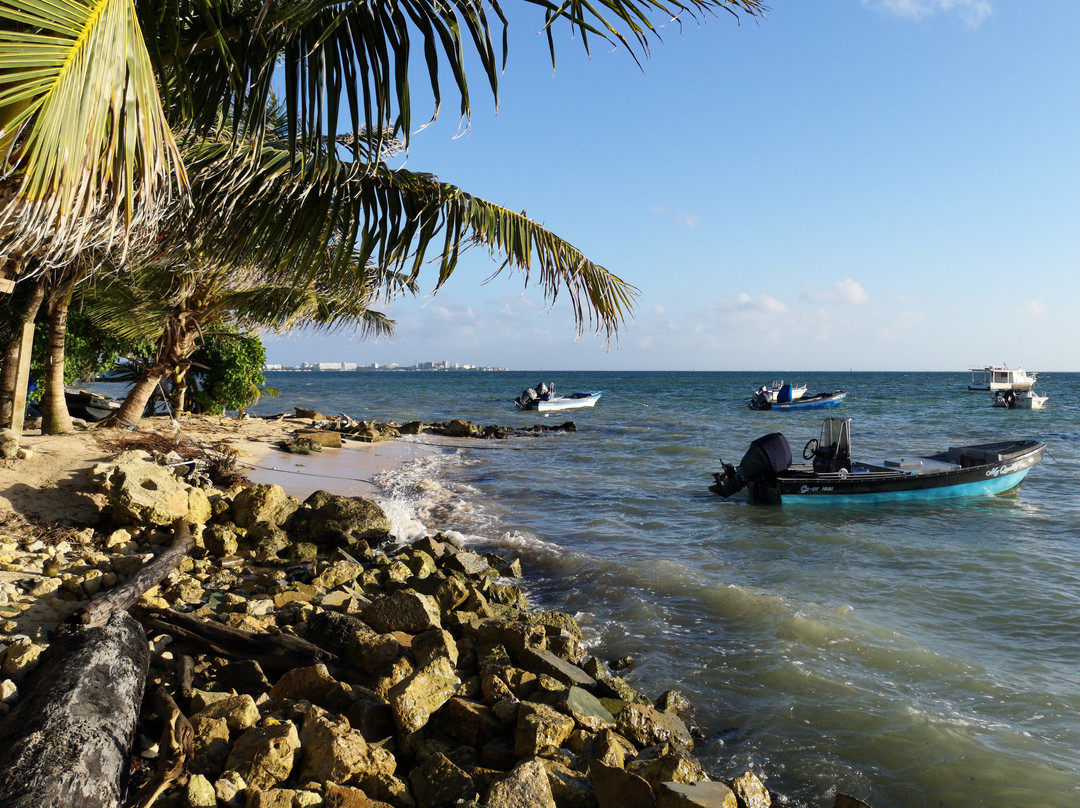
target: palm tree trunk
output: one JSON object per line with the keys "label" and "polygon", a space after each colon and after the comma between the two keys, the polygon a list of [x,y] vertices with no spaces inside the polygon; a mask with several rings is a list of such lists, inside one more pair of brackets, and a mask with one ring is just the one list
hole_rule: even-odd
{"label": "palm tree trunk", "polygon": [[62,281],[51,297],[49,308],[49,324],[44,396],[42,402],[42,434],[60,434],[73,431],[74,427],[66,405],[64,375],[65,344],[67,315],[74,287],[74,278]]}
{"label": "palm tree trunk", "polygon": [[[24,343],[27,338],[32,342],[32,326],[45,295],[45,283],[44,276],[40,276],[36,279],[28,282],[29,290],[22,302],[13,329],[13,338],[11,343],[3,352],[0,374],[0,428],[13,428],[18,424],[21,433],[22,417],[16,418],[15,402],[19,402],[20,406],[25,410],[25,394],[28,380],[20,377],[21,359],[27,358],[31,346]],[[24,328],[28,323],[32,325],[30,329]]]}
{"label": "palm tree trunk", "polygon": [[165,368],[155,364],[143,372],[128,394],[116,415],[116,419],[124,425],[133,427],[137,426],[155,389],[165,374]]}

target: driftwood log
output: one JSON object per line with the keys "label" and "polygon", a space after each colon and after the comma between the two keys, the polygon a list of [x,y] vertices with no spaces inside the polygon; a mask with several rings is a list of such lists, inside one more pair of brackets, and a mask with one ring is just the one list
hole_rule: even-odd
{"label": "driftwood log", "polygon": [[152,612],[142,617],[143,623],[150,629],[168,634],[176,638],[194,642],[211,651],[225,657],[256,660],[264,669],[285,670],[310,666],[320,662],[330,664],[338,659],[335,655],[312,643],[292,635],[249,632],[212,621],[199,619],[171,610]]}
{"label": "driftwood log", "polygon": [[129,751],[135,733],[149,662],[147,640],[141,625],[125,611],[115,613],[104,626],[64,630],[42,654],[37,667],[23,688],[17,706],[0,721],[0,806],[7,808],[59,808],[66,805],[82,808],[115,808],[120,805],[127,782]]}

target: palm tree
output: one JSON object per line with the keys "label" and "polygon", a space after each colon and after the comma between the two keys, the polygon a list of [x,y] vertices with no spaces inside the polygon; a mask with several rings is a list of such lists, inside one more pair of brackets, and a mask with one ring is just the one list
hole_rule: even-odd
{"label": "palm tree", "polygon": [[[580,332],[586,322],[612,337],[631,306],[637,290],[528,218],[477,198],[428,175],[387,169],[385,155],[397,136],[407,145],[412,129],[409,64],[415,38],[422,49],[437,116],[448,72],[464,119],[471,113],[466,64],[470,50],[497,101],[499,72],[506,64],[507,20],[497,0],[350,2],[323,0],[212,0],[163,4],[151,0],[0,0],[0,66],[0,151],[7,157],[0,181],[0,251],[6,266],[68,266],[90,247],[120,265],[142,246],[211,224],[220,237],[201,239],[207,260],[219,266],[238,253],[237,227],[244,221],[245,244],[302,285],[311,281],[305,256],[328,253],[335,280],[373,258],[383,279],[394,279],[403,269],[415,281],[430,250],[438,250],[437,291],[453,272],[462,247],[481,244],[527,278],[535,270],[548,300],[567,289]],[[626,47],[635,60],[648,55],[656,19],[702,18],[719,10],[756,15],[764,12],[759,0],[608,0],[602,5],[526,0],[526,7],[543,8],[543,26],[554,65],[556,25],[568,25],[587,50],[596,38]],[[282,77],[285,131],[277,131],[271,87]],[[296,206],[286,211],[271,188],[291,182]],[[320,215],[334,218],[335,227],[312,227]],[[279,151],[272,168],[265,160],[267,147]],[[502,28],[502,48],[494,46],[492,32]],[[353,149],[351,161],[338,156],[344,146]]]}
{"label": "palm tree", "polygon": [[[362,337],[390,336],[394,323],[381,314],[370,309],[371,291],[351,284],[333,289],[325,280],[304,286],[270,283],[258,267],[212,266],[195,259],[178,264],[159,262],[121,272],[89,291],[84,300],[93,322],[126,340],[151,342],[155,345],[153,358],[140,366],[136,381],[116,415],[118,422],[131,426],[137,425],[154,391],[168,375],[183,389],[192,354],[197,350],[204,335],[261,331],[281,332],[301,327],[318,330],[356,329]],[[183,397],[176,403],[183,409]]]}

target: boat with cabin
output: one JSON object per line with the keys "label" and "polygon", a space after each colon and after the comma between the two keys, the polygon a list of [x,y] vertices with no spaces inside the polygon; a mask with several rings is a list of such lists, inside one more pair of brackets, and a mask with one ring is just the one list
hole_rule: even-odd
{"label": "boat with cabin", "polygon": [[851,454],[851,419],[825,418],[818,438],[809,439],[801,454],[806,463],[793,463],[790,445],[782,433],[771,433],[753,441],[737,467],[720,461],[724,471],[714,473],[714,484],[708,488],[725,499],[747,488],[751,501],[768,504],[791,503],[838,504],[942,500],[957,497],[1000,494],[1017,489],[1032,467],[1041,460],[1046,444],[1032,439],[1013,439],[953,447],[928,455],[906,455],[874,462],[853,461]]}
{"label": "boat with cabin", "polygon": [[993,392],[1011,390],[1030,390],[1036,381],[1037,373],[1028,373],[1021,368],[1009,368],[1005,365],[997,366],[990,365],[986,366],[971,366],[969,369],[971,373],[971,381],[968,387],[968,391],[988,391]]}

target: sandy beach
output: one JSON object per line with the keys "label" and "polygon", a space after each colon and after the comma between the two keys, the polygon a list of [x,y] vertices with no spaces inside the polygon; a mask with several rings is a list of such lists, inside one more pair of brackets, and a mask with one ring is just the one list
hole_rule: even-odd
{"label": "sandy beach", "polygon": [[371,443],[347,440],[341,449],[326,449],[315,456],[293,455],[275,448],[297,429],[310,426],[310,420],[290,418],[260,419],[228,419],[193,417],[179,424],[166,417],[144,418],[138,430],[104,427],[92,428],[61,435],[42,435],[38,430],[26,430],[20,445],[32,453],[28,459],[0,462],[0,514],[9,513],[66,525],[91,526],[97,523],[103,502],[93,491],[91,476],[94,468],[124,450],[152,447],[159,450],[196,445],[205,449],[225,444],[237,452],[238,464],[253,482],[279,484],[291,495],[301,500],[317,489],[348,496],[371,496],[376,489],[369,481],[381,472],[396,469],[409,460],[439,450],[421,443],[394,441]]}

